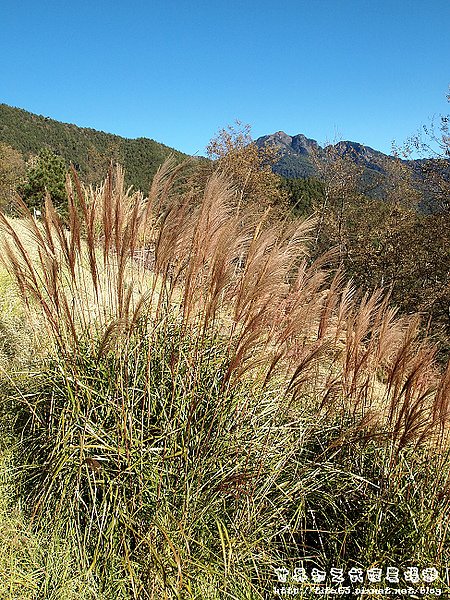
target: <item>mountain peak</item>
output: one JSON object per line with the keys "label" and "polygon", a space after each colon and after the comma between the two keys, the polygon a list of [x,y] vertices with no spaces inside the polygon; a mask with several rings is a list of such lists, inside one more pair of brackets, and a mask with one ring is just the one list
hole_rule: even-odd
{"label": "mountain peak", "polygon": [[260,146],[267,144],[273,144],[280,147],[283,151],[292,151],[295,153],[306,154],[310,154],[312,150],[318,150],[320,147],[316,141],[307,137],[303,134],[299,134],[294,136],[291,136],[280,130],[272,134],[260,137],[255,142]]}
{"label": "mountain peak", "polygon": [[[280,158],[273,170],[286,177],[306,177],[314,175],[317,171],[311,155],[323,156],[324,150],[316,140],[307,137],[302,133],[290,136],[281,130],[275,133],[258,138],[255,142],[260,146],[267,144],[275,145],[280,151]],[[388,157],[380,152],[357,142],[347,141],[341,141],[326,147],[335,147],[339,154],[345,155],[358,164],[373,172],[383,172],[383,161]]]}
{"label": "mountain peak", "polygon": [[289,147],[292,143],[292,137],[287,134],[283,131],[277,131],[277,132],[262,137],[257,139],[256,141],[258,145],[273,144],[279,146],[284,146]]}

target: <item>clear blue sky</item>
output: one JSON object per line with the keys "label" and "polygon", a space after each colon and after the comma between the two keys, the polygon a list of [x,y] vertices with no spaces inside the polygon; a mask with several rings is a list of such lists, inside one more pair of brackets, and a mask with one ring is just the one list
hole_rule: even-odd
{"label": "clear blue sky", "polygon": [[254,137],[281,130],[293,135],[301,132],[322,142],[336,138],[358,141],[387,152],[393,139],[401,142],[437,114],[450,112],[446,97],[450,80],[450,0],[247,0],[189,0],[104,1],[0,0],[0,101],[63,121],[132,137],[147,136],[189,153],[204,153],[205,145],[219,128],[238,119],[251,125]]}

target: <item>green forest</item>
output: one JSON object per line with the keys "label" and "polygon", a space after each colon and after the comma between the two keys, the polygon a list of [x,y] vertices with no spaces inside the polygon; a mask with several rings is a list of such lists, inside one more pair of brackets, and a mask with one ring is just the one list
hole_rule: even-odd
{"label": "green forest", "polygon": [[121,164],[125,168],[127,183],[138,189],[147,190],[158,166],[171,154],[181,158],[183,154],[153,140],[144,138],[130,139],[70,124],[61,123],[46,117],[36,115],[21,109],[11,107],[5,104],[0,104],[0,142],[16,150],[24,161],[38,155],[43,148],[48,148],[63,159],[68,167],[71,162],[86,183],[100,183],[111,161]]}

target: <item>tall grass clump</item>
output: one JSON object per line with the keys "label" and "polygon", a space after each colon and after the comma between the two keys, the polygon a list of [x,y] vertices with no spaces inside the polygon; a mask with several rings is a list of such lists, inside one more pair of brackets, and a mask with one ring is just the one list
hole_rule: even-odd
{"label": "tall grass clump", "polygon": [[[69,545],[73,562],[95,598],[262,598],[273,587],[275,567],[310,567],[433,566],[443,568],[448,557],[448,430],[450,369],[441,375],[434,362],[435,347],[420,337],[417,318],[399,318],[382,291],[363,296],[327,268],[327,255],[310,265],[306,248],[312,222],[274,223],[250,209],[236,210],[235,191],[221,175],[213,174],[200,194],[183,186],[183,167],[168,160],[158,172],[147,197],[124,188],[122,170],[111,170],[100,189],[84,188],[74,172],[67,182],[68,216],[64,222],[47,197],[42,223],[36,223],[23,203],[19,202],[32,250],[9,219],[1,217],[4,261],[30,313],[39,314],[48,335],[48,353],[28,377],[11,376],[4,386],[2,411],[14,443],[14,490],[35,532],[49,531]],[[52,597],[62,584],[41,574],[36,597]],[[313,594],[305,582],[301,592],[303,599]]]}

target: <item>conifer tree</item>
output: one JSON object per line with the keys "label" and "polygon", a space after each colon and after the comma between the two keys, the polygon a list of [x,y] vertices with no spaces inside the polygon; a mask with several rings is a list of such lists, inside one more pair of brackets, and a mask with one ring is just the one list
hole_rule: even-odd
{"label": "conifer tree", "polygon": [[26,181],[21,190],[22,197],[29,207],[36,208],[41,208],[45,200],[46,192],[50,195],[52,201],[55,206],[60,208],[64,206],[66,202],[66,197],[65,184],[67,169],[64,159],[56,154],[49,148],[43,148],[32,162],[28,169]]}

